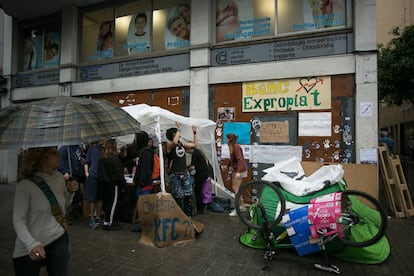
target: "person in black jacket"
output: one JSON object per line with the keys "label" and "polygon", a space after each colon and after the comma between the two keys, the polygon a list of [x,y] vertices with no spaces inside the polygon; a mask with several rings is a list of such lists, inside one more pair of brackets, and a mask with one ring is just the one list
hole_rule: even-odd
{"label": "person in black jacket", "polygon": [[139,141],[137,146],[139,154],[138,155],[136,173],[134,177],[134,182],[136,189],[136,194],[138,198],[141,195],[147,194],[151,193],[153,181],[152,176],[153,167],[154,163],[154,157],[155,151],[149,143],[150,139],[148,134],[144,131],[141,131],[138,135],[139,139],[137,140]]}
{"label": "person in black jacket", "polygon": [[212,202],[211,183],[211,178],[213,178],[213,170],[207,158],[204,153],[200,150],[196,148],[190,148],[186,151],[191,155],[191,164],[189,168],[191,174],[193,174],[195,183],[194,187],[194,191],[196,199],[197,214],[203,214],[207,206]]}
{"label": "person in black jacket", "polygon": [[116,140],[115,139],[111,139],[106,141],[102,157],[99,164],[98,176],[99,180],[103,185],[103,206],[105,217],[104,221],[103,230],[120,230],[119,226],[113,224],[113,221],[118,199],[118,195],[119,191],[122,187],[126,185],[123,172],[123,165],[119,157]]}

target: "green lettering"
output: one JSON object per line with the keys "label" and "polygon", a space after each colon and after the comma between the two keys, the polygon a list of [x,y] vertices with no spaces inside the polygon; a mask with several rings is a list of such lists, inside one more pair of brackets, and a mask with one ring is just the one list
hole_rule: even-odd
{"label": "green lettering", "polygon": [[313,95],[313,100],[314,98],[313,103],[314,101],[314,106],[318,106],[322,104],[318,101],[318,97],[319,93],[318,90],[313,91],[315,92],[309,93]]}

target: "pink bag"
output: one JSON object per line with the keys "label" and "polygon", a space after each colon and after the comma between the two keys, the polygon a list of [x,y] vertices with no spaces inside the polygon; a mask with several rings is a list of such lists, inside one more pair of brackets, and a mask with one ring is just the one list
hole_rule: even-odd
{"label": "pink bag", "polygon": [[329,236],[338,233],[338,237],[342,238],[344,235],[342,230],[342,225],[340,221],[342,215],[341,208],[341,204],[342,192],[335,192],[333,193],[314,198],[310,202],[308,209],[308,216],[309,224],[311,224],[310,229],[312,238],[318,239],[321,236]]}

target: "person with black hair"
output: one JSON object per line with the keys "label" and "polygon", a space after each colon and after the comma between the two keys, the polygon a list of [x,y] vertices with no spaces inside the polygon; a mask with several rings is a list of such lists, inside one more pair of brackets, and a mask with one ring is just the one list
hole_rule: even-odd
{"label": "person with black hair", "polygon": [[214,178],[214,174],[213,169],[208,159],[202,151],[196,148],[190,148],[187,152],[191,155],[191,159],[190,172],[194,177],[194,191],[196,200],[197,214],[203,214],[208,205],[212,202],[211,179]]}
{"label": "person with black hair", "polygon": [[171,192],[173,197],[177,203],[186,214],[188,216],[192,216],[192,204],[191,200],[192,194],[192,185],[189,172],[187,168],[186,157],[186,150],[190,148],[195,148],[198,143],[197,127],[192,126],[193,135],[194,139],[193,142],[183,140],[181,137],[181,123],[176,122],[178,128],[171,128],[166,131],[167,143],[167,153],[170,175]]}

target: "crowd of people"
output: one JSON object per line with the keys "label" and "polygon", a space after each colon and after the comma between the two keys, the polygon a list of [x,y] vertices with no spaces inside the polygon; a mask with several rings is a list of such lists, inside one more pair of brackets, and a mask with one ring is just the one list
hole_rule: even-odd
{"label": "crowd of people", "polygon": [[[119,148],[115,139],[102,140],[86,145],[65,145],[58,147],[33,148],[26,151],[20,176],[22,180],[17,183],[13,211],[13,224],[17,235],[13,257],[16,275],[38,275],[41,267],[46,266],[49,273],[57,272],[65,274],[69,257],[69,238],[66,230],[71,221],[71,216],[84,215],[86,209],[89,216],[89,227],[95,229],[99,227],[105,230],[120,230],[120,222],[131,223],[138,198],[142,195],[158,192],[159,175],[154,178],[153,169],[157,159],[153,156],[159,154],[158,148],[153,139],[144,131],[139,131],[131,144]],[[204,213],[207,207],[212,201],[211,180],[214,176],[213,168],[205,154],[198,147],[198,135],[196,126],[192,126],[193,140],[187,141],[181,135],[181,125],[176,122],[177,126],[166,130],[166,140],[162,142],[163,156],[167,189],[183,212],[189,217]],[[237,136],[228,133],[227,138],[230,151],[230,166],[234,172],[232,184],[235,193],[248,170],[239,164],[245,163],[240,146],[236,142]],[[131,231],[140,231],[139,223],[131,228]]]}

